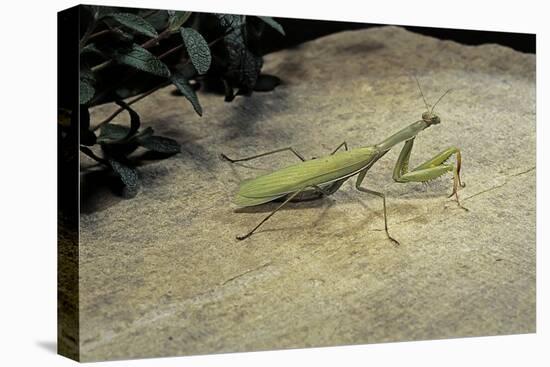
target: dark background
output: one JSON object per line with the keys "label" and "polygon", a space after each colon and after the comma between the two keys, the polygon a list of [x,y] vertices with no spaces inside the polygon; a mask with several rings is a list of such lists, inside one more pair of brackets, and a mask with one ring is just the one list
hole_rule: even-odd
{"label": "dark background", "polygon": [[[281,18],[275,18],[285,28],[286,36],[282,37],[277,33],[271,30],[266,30],[264,37],[265,43],[264,53],[267,53],[294,46],[300,43],[333,33],[346,30],[362,29],[380,26],[384,24],[375,24],[335,21],[314,20]],[[422,27],[410,26],[404,26],[410,31],[446,40],[452,40],[463,44],[472,45],[476,45],[488,43],[493,43],[498,44],[512,48],[518,51],[529,53],[535,53],[536,43],[534,34],[499,32]]]}

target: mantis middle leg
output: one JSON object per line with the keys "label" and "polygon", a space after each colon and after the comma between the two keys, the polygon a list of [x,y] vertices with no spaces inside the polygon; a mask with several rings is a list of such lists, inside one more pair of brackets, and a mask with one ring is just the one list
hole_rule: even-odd
{"label": "mantis middle leg", "polygon": [[389,239],[397,245],[400,243],[392,237],[389,233],[388,229],[387,220],[386,199],[384,194],[376,191],[370,190],[366,188],[360,186],[364,179],[368,170],[368,168],[360,172],[357,179],[356,184],[356,189],[363,192],[375,195],[383,199],[383,207],[384,221],[385,231]]}
{"label": "mantis middle leg", "polygon": [[[448,172],[453,172],[453,191],[449,197],[454,195],[459,206],[465,209],[459,202],[458,193],[458,187],[464,187],[465,185],[461,180],[460,176],[461,162],[461,153],[459,148],[453,147],[448,148],[436,155],[432,158],[410,171],[408,169],[410,156],[414,142],[414,138],[406,141],[394,168],[393,175],[393,179],[397,182],[403,183],[412,182],[426,182],[438,178]],[[456,155],[456,166],[446,162],[452,155]]]}

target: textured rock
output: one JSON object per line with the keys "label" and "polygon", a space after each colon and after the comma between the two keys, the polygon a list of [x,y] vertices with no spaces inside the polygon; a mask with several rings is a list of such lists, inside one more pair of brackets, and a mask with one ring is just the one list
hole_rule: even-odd
{"label": "textured rock", "polygon": [[[271,93],[259,93],[227,103],[219,95],[199,94],[205,115],[197,118],[189,104],[166,88],[135,105],[145,125],[182,142],[182,153],[167,160],[151,162],[141,167],[141,190],[135,199],[123,200],[97,185],[97,169],[85,160],[86,199],[82,203],[80,260],[81,360],[94,360],[335,345],[535,332],[535,57],[496,45],[468,46],[421,36],[394,26],[335,34],[266,57],[264,71],[281,77],[284,83]],[[463,152],[463,177],[467,185],[460,193],[467,213],[446,197],[451,191],[451,176],[427,185],[393,183],[391,174],[400,146],[389,153],[372,168],[364,182],[370,188],[387,192],[390,231],[403,244],[396,248],[384,237],[381,200],[355,190],[350,180],[332,198],[290,205],[276,214],[258,233],[242,243],[235,240],[274,208],[274,204],[236,211],[230,202],[241,180],[296,161],[289,152],[235,166],[218,160],[219,152],[238,157],[292,145],[307,157],[324,155],[346,139],[351,148],[372,144],[418,119],[425,108],[412,75],[417,74],[427,99],[433,103],[447,88],[455,89],[436,108],[443,122],[424,131],[416,140],[411,159],[413,167],[449,146],[460,146]],[[104,106],[93,111],[95,121],[111,111]]]}

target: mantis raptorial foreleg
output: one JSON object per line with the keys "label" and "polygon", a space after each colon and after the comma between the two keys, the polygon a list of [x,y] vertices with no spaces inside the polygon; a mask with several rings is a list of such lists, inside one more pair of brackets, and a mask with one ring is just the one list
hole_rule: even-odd
{"label": "mantis raptorial foreleg", "polygon": [[253,234],[258,228],[275,214],[279,210],[299,194],[307,189],[312,188],[326,195],[331,195],[320,187],[316,185],[310,185],[304,187],[297,191],[288,195],[288,197],[275,209],[269,214],[250,231],[247,234],[235,237],[239,240],[242,240],[247,238]]}
{"label": "mantis raptorial foreleg", "polygon": [[368,171],[368,168],[359,173],[356,183],[356,189],[363,192],[375,195],[383,199],[383,207],[384,221],[385,231],[389,239],[397,245],[400,243],[396,240],[389,234],[387,222],[387,217],[386,202],[385,195],[382,193],[365,188],[360,186],[363,181],[365,176]]}
{"label": "mantis raptorial foreleg", "polygon": [[[458,196],[458,186],[463,187],[466,185],[461,182],[460,176],[461,160],[461,153],[459,149],[455,147],[448,148],[422,164],[410,171],[408,170],[410,156],[414,142],[414,138],[406,141],[394,168],[393,175],[393,179],[397,182],[403,183],[412,182],[426,182],[437,178],[448,172],[453,172],[453,191],[449,197],[454,195],[459,206],[465,208],[461,206]],[[445,163],[453,154],[456,154],[456,165]]]}

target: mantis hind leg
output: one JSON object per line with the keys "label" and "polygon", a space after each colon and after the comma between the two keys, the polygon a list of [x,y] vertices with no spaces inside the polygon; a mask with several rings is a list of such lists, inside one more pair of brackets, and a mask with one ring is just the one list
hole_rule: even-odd
{"label": "mantis hind leg", "polygon": [[314,189],[320,191],[324,195],[330,195],[330,193],[320,187],[316,185],[310,185],[304,187],[297,191],[288,195],[283,203],[282,203],[254,227],[254,228],[244,235],[240,235],[236,237],[239,240],[243,240],[251,236],[255,231],[275,214],[279,210],[294,199],[298,195],[308,189]]}
{"label": "mantis hind leg", "polygon": [[344,141],[333,150],[330,155],[334,155],[340,148],[344,147],[345,151],[349,151],[348,146],[346,141]]}
{"label": "mantis hind leg", "polygon": [[[220,158],[228,161],[232,163],[243,161],[246,161],[278,153],[286,151],[290,151],[291,152],[302,161],[306,161],[306,159],[292,147],[287,147],[279,149],[243,158],[235,159],[230,158],[226,155],[222,153],[220,154]],[[337,148],[332,151],[330,155],[335,154],[340,148],[344,147],[347,152],[348,148],[347,142],[343,141]]]}
{"label": "mantis hind leg", "polygon": [[306,160],[304,157],[291,147],[287,147],[285,148],[277,149],[275,150],[259,154],[248,157],[237,159],[232,159],[228,157],[224,154],[222,153],[220,154],[220,158],[221,158],[228,161],[232,163],[243,161],[246,161],[266,156],[273,154],[280,153],[278,152],[290,151],[297,157],[302,161]]}
{"label": "mantis hind leg", "polygon": [[382,198],[383,202],[383,206],[384,222],[385,230],[387,237],[396,245],[401,244],[395,239],[391,236],[388,230],[387,218],[386,201],[385,194],[365,188],[360,186],[363,181],[365,176],[368,171],[367,168],[359,173],[356,183],[356,189],[362,192],[368,193]]}
{"label": "mantis hind leg", "polygon": [[[458,188],[466,186],[460,179],[461,159],[461,153],[459,148],[453,147],[448,148],[433,157],[410,171],[408,170],[410,156],[414,142],[414,138],[405,142],[405,144],[396,163],[393,174],[393,179],[397,182],[403,183],[412,182],[427,182],[436,179],[449,172],[453,173],[453,191],[448,197],[455,196],[458,205],[462,208],[468,210],[460,204],[458,193]],[[456,165],[445,163],[454,155],[456,155]]]}

